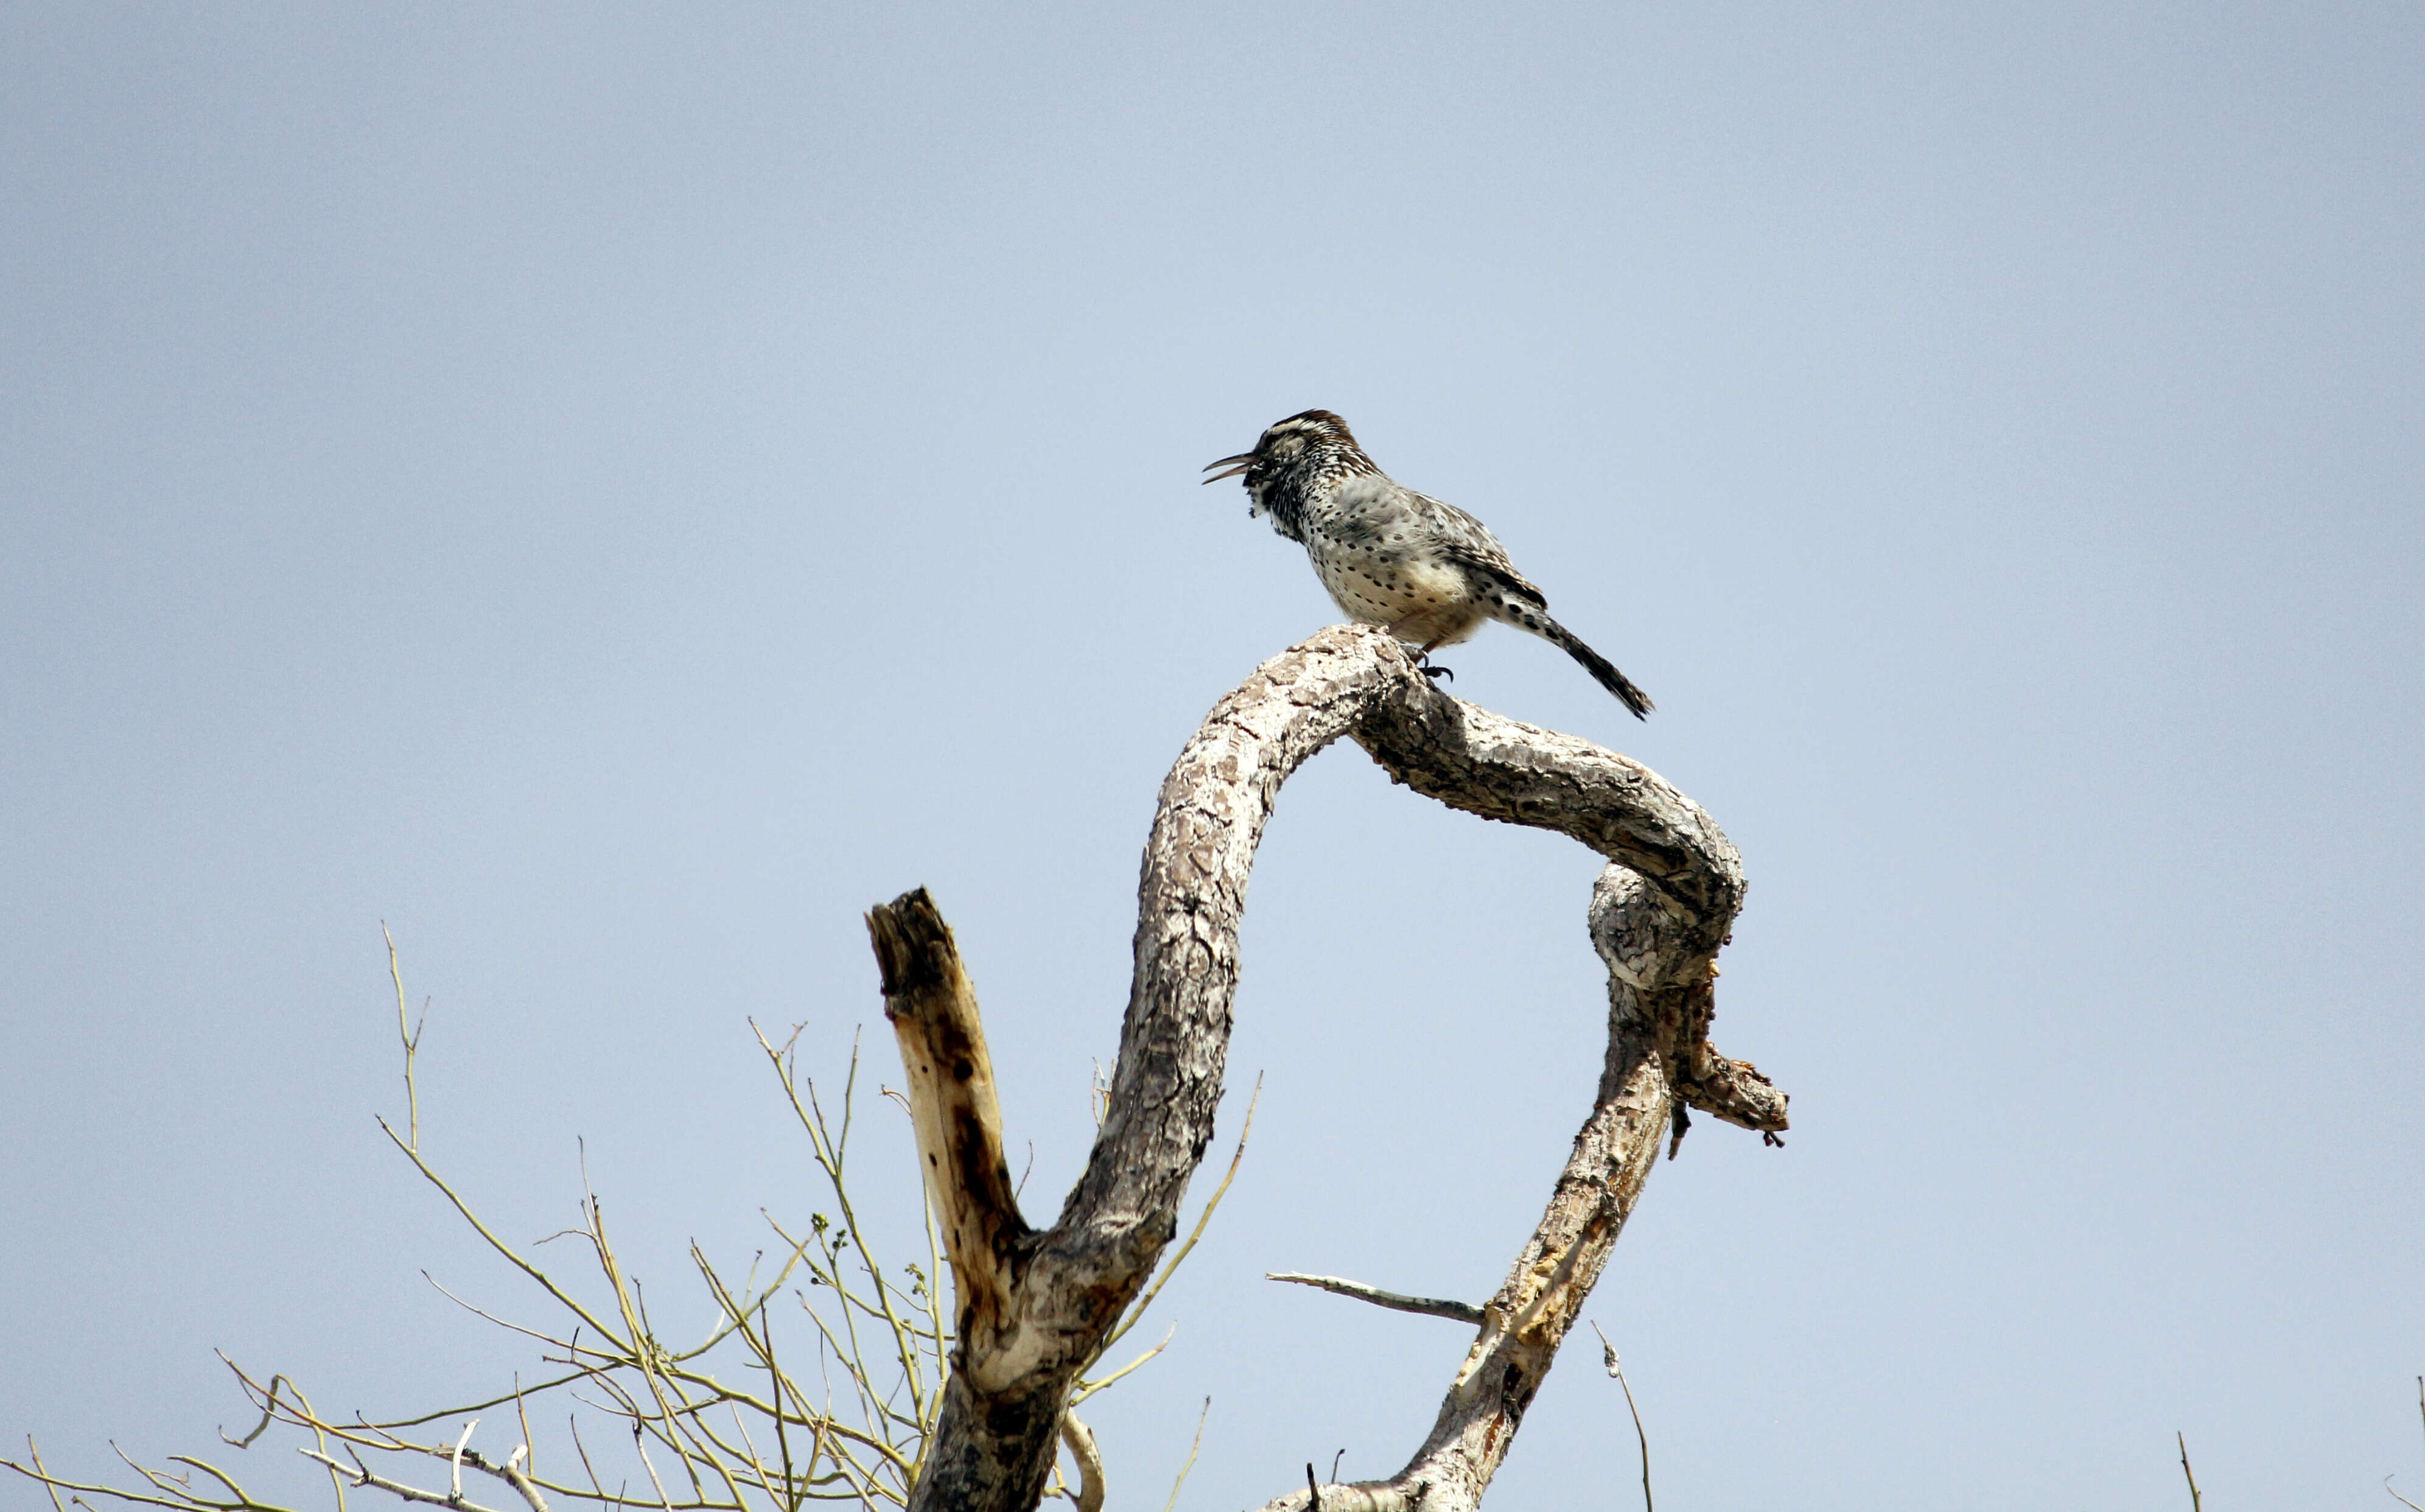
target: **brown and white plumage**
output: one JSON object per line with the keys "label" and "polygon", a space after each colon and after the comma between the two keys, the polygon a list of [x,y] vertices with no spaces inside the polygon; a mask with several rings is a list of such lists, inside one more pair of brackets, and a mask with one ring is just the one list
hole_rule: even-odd
{"label": "brown and white plumage", "polygon": [[1305,546],[1317,573],[1338,605],[1357,621],[1381,625],[1424,652],[1469,639],[1490,619],[1539,635],[1566,651],[1640,718],[1653,707],[1648,698],[1617,669],[1548,615],[1544,594],[1518,571],[1499,539],[1469,513],[1393,482],[1365,455],[1341,418],[1316,409],[1285,418],[1263,432],[1254,450],[1212,463],[1206,483],[1241,475],[1251,499],[1250,515],[1269,518],[1277,532]]}

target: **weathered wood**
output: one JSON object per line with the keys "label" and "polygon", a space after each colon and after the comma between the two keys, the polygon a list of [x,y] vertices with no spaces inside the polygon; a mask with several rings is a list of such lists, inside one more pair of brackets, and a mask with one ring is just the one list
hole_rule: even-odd
{"label": "weathered wood", "polygon": [[[1595,892],[1594,935],[1612,969],[1609,1043],[1592,1113],[1583,1123],[1541,1221],[1485,1311],[1483,1327],[1446,1394],[1431,1433],[1405,1469],[1388,1480],[1363,1486],[1375,1508],[1421,1507],[1427,1512],[1476,1507],[1598,1276],[1654,1165],[1669,1123],[1673,1088],[1656,1028],[1666,1007],[1651,1000],[1690,990],[1672,985],[1672,951],[1639,949],[1665,920],[1646,881],[1613,866]],[[1270,1504],[1271,1512],[1306,1506],[1305,1493],[1293,1493]],[[1618,973],[1618,960],[1648,977],[1639,988]],[[1336,1504],[1325,1488],[1322,1504]]]}
{"label": "weathered wood", "polygon": [[[978,1118],[954,1157],[953,1077],[911,1078],[910,1098],[939,1105],[918,1116],[923,1161],[933,1124],[939,1148],[927,1177],[968,1188],[938,1196],[938,1212],[971,1215],[952,1260],[992,1274],[963,1282],[964,1330],[911,1512],[1026,1512],[1040,1500],[1071,1379],[1093,1357],[1175,1231],[1180,1201],[1211,1136],[1229,1034],[1240,921],[1254,852],[1280,785],[1308,757],[1350,734],[1401,783],[1484,817],[1566,832],[1613,861],[1595,896],[1592,937],[1611,970],[1611,1040],[1595,1105],[1541,1225],[1499,1295],[1422,1449],[1390,1481],[1320,1488],[1324,1508],[1464,1508],[1476,1504],[1640,1191],[1678,1096],[1750,1128],[1783,1129],[1785,1099],[1753,1070],[1706,1049],[1714,960],[1741,904],[1744,881],[1735,851],[1710,817],[1645,766],[1588,743],[1505,719],[1440,693],[1383,631],[1338,625],[1269,660],[1212,711],[1165,780],[1142,869],[1132,984],[1104,1121],[1086,1167],[1051,1230],[1026,1232],[1014,1204],[988,1193],[1000,1158],[1000,1127]],[[905,934],[939,961],[937,996],[975,1007],[939,917]],[[896,980],[921,990],[887,963],[889,1013]],[[1306,1505],[1303,1490],[1273,1506]]]}
{"label": "weathered wood", "polygon": [[937,1217],[955,1279],[956,1334],[961,1341],[998,1339],[1007,1327],[1010,1280],[1006,1256],[1032,1231],[1020,1215],[1004,1150],[998,1097],[976,1000],[951,932],[923,887],[870,910],[866,920],[880,970],[886,1015],[896,1034],[907,1081],[907,1088],[930,1208]]}
{"label": "weathered wood", "polygon": [[[1447,1391],[1430,1435],[1403,1470],[1386,1480],[1319,1488],[1322,1508],[1355,1505],[1379,1512],[1466,1512],[1478,1506],[1559,1349],[1604,1266],[1657,1159],[1679,1097],[1737,1124],[1773,1134],[1786,1128],[1786,1097],[1750,1066],[1717,1055],[1704,1038],[1714,1007],[1709,930],[1678,914],[1669,896],[1638,874],[1612,864],[1596,886],[1590,917],[1593,943],[1610,971],[1609,1040],[1595,1100],[1541,1220],[1484,1313],[1483,1327]],[[1311,1501],[1308,1492],[1291,1492],[1267,1504],[1263,1512],[1301,1512]]]}

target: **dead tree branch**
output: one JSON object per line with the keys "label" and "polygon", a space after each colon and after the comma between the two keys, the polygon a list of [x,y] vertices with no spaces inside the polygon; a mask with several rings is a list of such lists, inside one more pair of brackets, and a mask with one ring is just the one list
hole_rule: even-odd
{"label": "dead tree branch", "polygon": [[1004,1151],[998,1099],[975,997],[950,933],[923,889],[869,913],[868,923],[882,978],[886,1015],[896,1032],[908,1082],[907,1088],[928,1199],[941,1230],[956,1284],[956,1328],[963,1341],[982,1333],[991,1346],[971,1350],[971,1359],[997,1357],[1012,1284],[1005,1258],[1032,1231],[1020,1214]]}
{"label": "dead tree branch", "polygon": [[1785,1097],[1746,1063],[1726,1060],[1706,1044],[1716,957],[1741,905],[1744,882],[1736,851],[1709,816],[1645,766],[1583,741],[1511,721],[1439,693],[1384,632],[1339,625],[1271,659],[1214,707],[1166,779],[1142,867],[1132,985],[1104,1119],[1085,1170],[1050,1230],[1031,1231],[1013,1201],[973,1002],[949,932],[922,891],[870,914],[891,1016],[902,1037],[923,1165],[950,1241],[963,1327],[910,1512],[1027,1512],[1042,1496],[1069,1391],[1176,1232],[1180,1200],[1213,1131],[1238,972],[1237,937],[1253,855],[1281,783],[1306,760],[1342,735],[1354,738],[1399,782],[1468,812],[1567,834],[1610,860],[1591,906],[1592,939],[1611,972],[1611,1038],[1594,1106],[1540,1226],[1483,1315],[1479,1336],[1421,1449],[1389,1481],[1293,1492],[1272,1507],[1463,1509],[1476,1505],[1633,1205],[1679,1102],[1763,1133],[1785,1128]]}
{"label": "dead tree branch", "polygon": [[1476,1327],[1485,1319],[1485,1310],[1472,1304],[1450,1299],[1421,1297],[1394,1293],[1341,1278],[1287,1272],[1266,1273],[1265,1279],[1308,1286],[1367,1302],[1389,1310],[1439,1317]]}

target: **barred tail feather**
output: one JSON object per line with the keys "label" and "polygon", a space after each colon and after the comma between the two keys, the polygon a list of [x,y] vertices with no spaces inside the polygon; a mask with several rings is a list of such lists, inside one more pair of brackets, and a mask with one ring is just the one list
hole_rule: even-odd
{"label": "barred tail feather", "polygon": [[1555,620],[1537,611],[1518,622],[1569,653],[1602,686],[1620,700],[1638,718],[1643,718],[1655,707],[1649,698],[1613,665]]}

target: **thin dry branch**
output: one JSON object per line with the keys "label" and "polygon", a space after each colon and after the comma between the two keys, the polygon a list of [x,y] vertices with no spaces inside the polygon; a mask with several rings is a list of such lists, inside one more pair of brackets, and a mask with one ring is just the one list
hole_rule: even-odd
{"label": "thin dry branch", "polygon": [[1604,1367],[1608,1375],[1619,1383],[1629,1407],[1629,1411],[1637,1432],[1643,1488],[1646,1512],[1655,1512],[1648,1472],[1646,1433],[1616,1350],[1595,1321],[1592,1326],[1603,1345]]}
{"label": "thin dry branch", "polygon": [[328,1467],[358,1487],[371,1487],[386,1491],[407,1501],[446,1506],[464,1512],[495,1512],[461,1496],[458,1487],[454,1493],[428,1490],[380,1475],[361,1463],[359,1459],[349,1465],[321,1452],[308,1448],[298,1448],[298,1453]]}
{"label": "thin dry branch", "polygon": [[1208,1395],[1199,1410],[1199,1420],[1193,1437],[1189,1452],[1175,1478],[1171,1492],[1163,1512],[1173,1512],[1179,1497],[1199,1454],[1205,1424],[1208,1418],[1211,1399]]}
{"label": "thin dry branch", "polygon": [[1449,1299],[1421,1297],[1394,1293],[1345,1279],[1291,1272],[1265,1273],[1267,1279],[1304,1285],[1371,1303],[1389,1310],[1440,1317],[1469,1325],[1479,1325],[1485,1320],[1485,1310],[1479,1306]]}
{"label": "thin dry branch", "polygon": [[[678,1352],[657,1339],[639,1281],[624,1273],[585,1171],[581,1237],[613,1304],[594,1311],[570,1309],[570,1332],[528,1327],[438,1288],[483,1322],[538,1342],[547,1361],[570,1368],[469,1405],[379,1421],[326,1419],[283,1374],[261,1378],[226,1360],[257,1418],[243,1436],[220,1435],[233,1448],[250,1446],[273,1426],[302,1430],[305,1452],[330,1475],[337,1512],[346,1512],[349,1489],[470,1506],[460,1480],[466,1467],[506,1481],[528,1512],[570,1505],[625,1512],[793,1512],[824,1502],[894,1508],[906,1503],[939,1396],[934,1388],[949,1335],[920,1278],[905,1292],[890,1280],[856,1229],[843,1179],[849,1099],[838,1122],[828,1122],[809,1083],[793,1081],[787,1054],[770,1054],[846,1221],[840,1227],[816,1214],[805,1238],[785,1241],[762,1287],[761,1254],[744,1286],[728,1286],[701,1248],[691,1257],[718,1310],[704,1343]],[[174,1472],[126,1462],[139,1479],[128,1487],[88,1486],[52,1474],[44,1465],[0,1461],[59,1492],[192,1512],[274,1512],[217,1467],[190,1456],[173,1456]],[[609,1490],[574,1412],[568,1423],[586,1484],[548,1479],[529,1460],[529,1399],[554,1391],[575,1407],[609,1414],[632,1439],[633,1478]],[[805,1293],[794,1292],[831,1351],[820,1359],[844,1377],[864,1416],[847,1422],[833,1416],[829,1381],[824,1408],[776,1351],[769,1303],[803,1270],[843,1308],[819,1314]],[[463,1419],[510,1404],[523,1441],[501,1465],[471,1449]],[[506,1248],[400,1124],[390,1132],[400,1150],[493,1247]],[[378,1462],[377,1454],[435,1456],[449,1465],[442,1490]],[[569,1295],[569,1279],[540,1271],[534,1259],[506,1251],[553,1298]],[[859,1313],[881,1322],[862,1349],[851,1320]],[[438,1442],[407,1437],[444,1420],[449,1437]],[[736,1366],[763,1382],[727,1383],[717,1374]],[[417,1027],[400,1035],[409,1062],[417,1048]],[[590,1331],[600,1318],[620,1319],[615,1330]]]}

